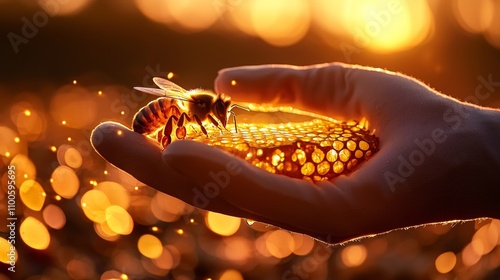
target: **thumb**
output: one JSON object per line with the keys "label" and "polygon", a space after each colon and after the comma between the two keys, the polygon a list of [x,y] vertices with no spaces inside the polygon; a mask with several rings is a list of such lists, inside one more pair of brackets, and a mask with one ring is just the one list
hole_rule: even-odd
{"label": "thumb", "polygon": [[364,117],[368,118],[373,128],[380,129],[385,120],[392,119],[395,114],[402,110],[412,110],[416,101],[422,102],[422,98],[428,98],[427,94],[422,94],[423,85],[406,76],[379,69],[336,63],[300,67],[287,65],[269,65],[236,67],[221,70],[215,81],[215,91],[230,95],[233,99],[238,100],[259,103],[278,103],[282,105],[290,105],[338,119],[349,119],[360,120]]}

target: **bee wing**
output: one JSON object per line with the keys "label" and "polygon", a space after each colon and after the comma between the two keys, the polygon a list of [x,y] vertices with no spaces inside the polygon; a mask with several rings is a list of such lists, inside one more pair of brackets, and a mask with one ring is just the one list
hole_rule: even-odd
{"label": "bee wing", "polygon": [[152,95],[159,96],[163,97],[166,96],[166,91],[162,89],[153,88],[139,87],[134,87],[134,89],[139,91],[147,93]]}

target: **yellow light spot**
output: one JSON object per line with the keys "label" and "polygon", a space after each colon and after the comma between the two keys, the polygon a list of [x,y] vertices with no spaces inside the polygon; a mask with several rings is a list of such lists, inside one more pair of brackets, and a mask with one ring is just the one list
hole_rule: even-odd
{"label": "yellow light spot", "polygon": [[20,142],[20,138],[19,137],[15,137],[14,140],[15,143],[19,143]]}
{"label": "yellow light spot", "polygon": [[24,111],[25,116],[31,116],[31,111],[27,109]]}
{"label": "yellow light spot", "polygon": [[69,199],[73,198],[78,192],[79,188],[79,180],[76,174],[70,167],[64,166],[58,166],[53,172],[51,178],[51,183],[52,187],[56,193],[62,197]]}
{"label": "yellow light spot", "polygon": [[110,229],[114,232],[121,235],[127,235],[131,233],[133,229],[133,219],[127,211],[121,207],[117,205],[112,205],[107,207],[105,211],[105,215],[106,221]]}
{"label": "yellow light spot", "polygon": [[218,213],[212,212],[208,212],[206,220],[207,225],[213,232],[223,236],[229,236],[235,233],[240,228],[241,219],[234,217]]}
{"label": "yellow light spot", "polygon": [[102,91],[98,91],[98,95],[102,95],[104,93]]}
{"label": "yellow light spot", "polygon": [[91,220],[97,223],[103,223],[106,219],[106,215],[105,211],[110,205],[109,199],[102,191],[96,190],[89,190],[82,196],[81,201],[82,208],[85,215]]}
{"label": "yellow light spot", "polygon": [[153,259],[160,257],[162,253],[163,249],[161,241],[156,237],[150,234],[145,234],[140,237],[137,245],[140,253],[146,257]]}
{"label": "yellow light spot", "polygon": [[107,172],[109,171],[105,170],[103,171],[104,175],[107,175],[109,173]]}
{"label": "yellow light spot", "polygon": [[234,86],[238,83],[234,80],[232,80],[231,83],[232,86]]}
{"label": "yellow light spot", "polygon": [[26,179],[28,178],[28,174],[26,173],[22,176]]}
{"label": "yellow light spot", "polygon": [[20,188],[20,192],[21,200],[26,206],[32,210],[38,211],[42,208],[45,201],[45,193],[41,185],[37,181],[29,179],[23,182]]}
{"label": "yellow light spot", "polygon": [[62,199],[60,195],[56,195],[55,198],[57,201],[61,201],[61,199]]}
{"label": "yellow light spot", "polygon": [[122,280],[128,280],[129,278],[127,274],[121,274],[120,277]]}
{"label": "yellow light spot", "polygon": [[54,146],[51,146],[50,149],[52,152],[56,152],[57,150],[58,149]]}
{"label": "yellow light spot", "polygon": [[138,188],[140,187],[136,186],[135,185],[134,190],[138,191],[140,189]]}
{"label": "yellow light spot", "polygon": [[343,249],[341,255],[342,262],[348,267],[356,267],[361,265],[366,259],[367,255],[367,251],[364,245],[352,245]]}
{"label": "yellow light spot", "polygon": [[249,219],[245,219],[246,223],[250,226],[252,226],[255,222],[255,220]]}
{"label": "yellow light spot", "polygon": [[117,135],[121,135],[124,133],[120,130],[118,130],[117,133]]}
{"label": "yellow light spot", "polygon": [[11,153],[10,155],[10,152],[6,151],[8,152],[5,152],[5,156],[8,157],[10,157]]}
{"label": "yellow light spot", "polygon": [[242,280],[244,279],[240,272],[236,270],[232,269],[228,269],[223,272],[220,277],[219,280]]}
{"label": "yellow light spot", "polygon": [[184,233],[183,229],[179,229],[175,231],[180,235],[182,235]]}
{"label": "yellow light spot", "polygon": [[73,138],[69,137],[68,136],[67,141],[71,142],[73,140],[71,139]]}
{"label": "yellow light spot", "polygon": [[64,120],[60,123],[62,123],[62,125],[66,125],[66,121]]}
{"label": "yellow light spot", "polygon": [[445,252],[437,257],[435,261],[435,266],[438,272],[444,274],[449,272],[455,267],[456,263],[456,255],[452,252]]}
{"label": "yellow light spot", "polygon": [[73,84],[77,84],[77,81],[75,80],[73,80]]}
{"label": "yellow light spot", "polygon": [[168,79],[172,79],[174,75],[174,73],[173,72],[169,72],[167,76]]}
{"label": "yellow light spot", "polygon": [[123,115],[126,113],[123,111],[121,111],[120,114]]}
{"label": "yellow light spot", "polygon": [[195,222],[193,218],[191,218],[190,221],[190,223],[194,223]]}
{"label": "yellow light spot", "polygon": [[32,217],[27,217],[22,223],[19,230],[21,237],[25,244],[34,249],[40,250],[44,250],[49,246],[50,242],[50,235],[46,227],[38,220]]}
{"label": "yellow light spot", "polygon": [[153,226],[151,229],[152,231],[157,232],[159,230],[157,226]]}
{"label": "yellow light spot", "polygon": [[17,260],[18,255],[17,251],[14,246],[9,243],[6,239],[0,237],[0,262],[7,264],[14,264]]}

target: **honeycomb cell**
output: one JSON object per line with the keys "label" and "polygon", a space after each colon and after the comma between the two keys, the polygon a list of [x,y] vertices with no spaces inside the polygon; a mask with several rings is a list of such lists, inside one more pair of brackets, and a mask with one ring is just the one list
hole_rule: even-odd
{"label": "honeycomb cell", "polygon": [[332,149],[328,151],[326,157],[329,162],[335,162],[337,160],[338,156],[337,152],[334,150]]}
{"label": "honeycomb cell", "polygon": [[324,162],[319,163],[317,167],[317,170],[320,175],[324,175],[328,173],[330,169],[330,164],[326,161],[322,161]]}
{"label": "honeycomb cell", "polygon": [[314,163],[318,163],[322,162],[325,157],[325,153],[320,149],[315,149],[312,153],[312,160]]}
{"label": "honeycomb cell", "polygon": [[333,167],[333,171],[338,174],[342,173],[342,172],[344,169],[344,164],[341,162],[338,161],[334,163]]}
{"label": "honeycomb cell", "polygon": [[345,144],[340,141],[334,141],[333,144],[333,148],[338,151],[340,151],[343,147],[344,145]]}
{"label": "honeycomb cell", "polygon": [[347,162],[349,160],[351,153],[350,151],[346,149],[342,149],[339,153],[339,159],[344,162]]}
{"label": "honeycomb cell", "polygon": [[309,162],[308,162],[304,164],[301,169],[301,173],[306,176],[308,176],[312,175],[315,171],[315,165],[313,163]]}
{"label": "honeycomb cell", "polygon": [[347,142],[347,146],[348,150],[353,151],[357,150],[356,149],[356,142],[352,141],[354,140],[350,140]]}

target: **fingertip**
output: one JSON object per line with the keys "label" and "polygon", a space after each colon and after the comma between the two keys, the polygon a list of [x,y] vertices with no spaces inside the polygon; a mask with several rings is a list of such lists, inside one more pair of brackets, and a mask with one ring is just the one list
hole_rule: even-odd
{"label": "fingertip", "polygon": [[107,147],[111,144],[115,142],[119,138],[123,138],[124,133],[131,132],[128,128],[121,124],[114,122],[109,121],[109,122],[100,123],[98,126],[96,126],[92,132],[90,137],[91,143],[95,150],[99,150]]}

